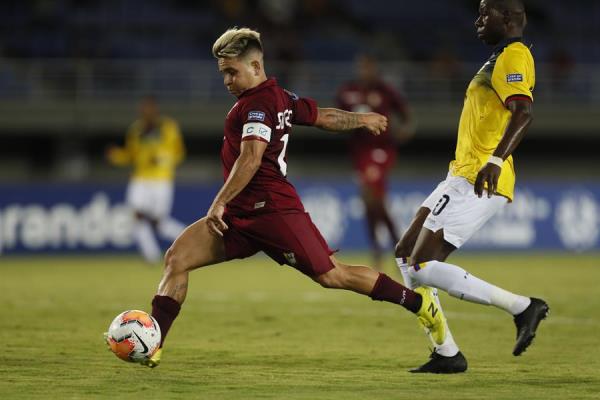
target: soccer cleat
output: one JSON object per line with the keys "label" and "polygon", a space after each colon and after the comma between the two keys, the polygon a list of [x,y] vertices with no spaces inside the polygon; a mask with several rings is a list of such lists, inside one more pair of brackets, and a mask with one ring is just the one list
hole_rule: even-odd
{"label": "soccer cleat", "polygon": [[162,348],[160,348],[149,358],[147,358],[140,362],[141,365],[146,366],[150,368],[154,368],[158,366],[160,364],[162,352]]}
{"label": "soccer cleat", "polygon": [[439,345],[443,344],[446,336],[446,330],[445,317],[434,298],[431,288],[425,287],[419,287],[413,290],[422,296],[422,304],[416,315],[420,324],[430,333],[434,341]]}
{"label": "soccer cleat", "polygon": [[449,357],[443,356],[437,353],[434,349],[430,356],[430,360],[426,363],[417,368],[408,371],[412,373],[424,373],[447,374],[461,373],[467,371],[467,361],[463,354],[459,351],[456,355]]}
{"label": "soccer cleat", "polygon": [[531,298],[531,303],[523,312],[515,316],[514,320],[517,330],[517,334],[516,343],[513,352],[513,356],[519,356],[529,347],[536,335],[536,331],[540,322],[547,317],[549,310],[548,304],[543,300],[535,298]]}

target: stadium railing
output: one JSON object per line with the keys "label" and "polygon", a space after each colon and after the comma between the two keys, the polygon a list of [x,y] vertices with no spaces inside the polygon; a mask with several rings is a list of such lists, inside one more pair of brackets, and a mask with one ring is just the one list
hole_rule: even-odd
{"label": "stadium railing", "polygon": [[[32,60],[3,59],[0,65],[0,104],[4,111],[0,117],[0,131],[38,129],[42,123],[45,128],[69,129],[76,125],[79,129],[119,129],[130,121],[136,99],[145,94],[153,94],[187,126],[194,128],[198,135],[208,129],[221,127],[223,114],[232,104],[231,96],[223,89],[222,81],[213,61],[40,59]],[[455,129],[467,84],[481,66],[477,64],[449,63],[388,62],[381,65],[384,77],[388,82],[402,91],[416,110],[420,127],[427,131]],[[596,73],[598,65],[576,65],[571,70],[548,64],[537,65],[537,84],[535,92],[536,112],[536,128],[544,130],[545,134],[562,133],[566,129],[583,132],[595,131],[600,122],[600,75]],[[302,95],[316,98],[322,104],[330,106],[341,83],[353,77],[353,64],[345,62],[316,62],[286,63],[268,62],[267,67],[268,74],[279,78],[282,85]],[[40,118],[30,118],[33,112]],[[436,118],[424,118],[431,114]]]}

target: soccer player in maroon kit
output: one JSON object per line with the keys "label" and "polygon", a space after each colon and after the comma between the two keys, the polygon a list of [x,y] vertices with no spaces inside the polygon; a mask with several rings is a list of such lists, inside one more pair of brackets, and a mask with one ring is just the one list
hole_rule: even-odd
{"label": "soccer player in maroon kit", "polygon": [[[215,198],[205,217],[188,226],[167,251],[163,276],[152,302],[152,315],[160,325],[163,342],[186,297],[190,271],[204,266],[247,257],[262,250],[278,263],[290,265],[325,287],[351,290],[378,300],[398,304],[416,314],[431,330],[440,343],[444,340],[444,316],[438,309],[429,289],[422,288],[410,290],[390,278],[367,267],[346,265],[337,260],[306,212],[294,187],[286,178],[286,152],[293,124],[316,126],[331,131],[349,130],[363,128],[377,135],[386,130],[387,118],[375,113],[353,113],[331,108],[318,108],[314,100],[300,97],[279,87],[275,79],[267,79],[263,63],[263,49],[259,33],[246,28],[227,30],[215,43],[212,50],[228,91],[239,99],[227,114],[225,122],[225,134],[221,153],[225,182]],[[143,364],[152,367],[158,366],[162,353],[162,348]]]}
{"label": "soccer player in maroon kit", "polygon": [[337,104],[341,109],[356,112],[375,112],[390,118],[397,115],[402,123],[382,131],[380,135],[372,135],[369,130],[362,128],[353,131],[349,141],[350,154],[354,168],[358,174],[361,195],[365,208],[368,230],[376,269],[381,270],[382,249],[377,237],[377,228],[382,225],[386,228],[392,240],[397,243],[399,239],[395,225],[386,207],[386,195],[388,175],[396,160],[397,144],[407,140],[413,133],[411,112],[405,100],[396,90],[382,80],[375,60],[371,55],[362,54],[357,57],[356,62],[357,79],[343,84],[337,95]]}

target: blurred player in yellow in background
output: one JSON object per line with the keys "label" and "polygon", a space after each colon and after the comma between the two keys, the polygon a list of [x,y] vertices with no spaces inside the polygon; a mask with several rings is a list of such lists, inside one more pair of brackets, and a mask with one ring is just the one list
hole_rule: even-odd
{"label": "blurred player in yellow in background", "polygon": [[145,260],[154,264],[162,259],[162,252],[154,232],[171,241],[179,235],[185,226],[170,216],[174,192],[175,168],[185,157],[185,148],[177,122],[171,118],[160,115],[158,104],[154,97],[146,96],[141,100],[139,108],[140,118],[132,123],[126,135],[124,147],[112,146],[107,150],[106,156],[110,163],[117,166],[133,166],[133,171],[127,189],[126,200],[135,213],[134,238]]}

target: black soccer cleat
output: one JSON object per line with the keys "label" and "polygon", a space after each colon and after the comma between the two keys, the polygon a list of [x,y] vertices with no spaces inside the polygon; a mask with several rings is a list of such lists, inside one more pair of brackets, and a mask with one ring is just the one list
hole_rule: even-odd
{"label": "black soccer cleat", "polygon": [[519,356],[529,347],[536,335],[536,331],[540,322],[547,317],[549,310],[548,304],[543,300],[535,298],[531,298],[531,303],[523,312],[515,316],[514,320],[517,330],[517,334],[516,343],[513,352],[513,356]]}
{"label": "black soccer cleat", "polygon": [[408,371],[412,373],[423,373],[446,374],[464,373],[467,369],[467,361],[463,354],[459,351],[456,355],[449,357],[443,356],[439,354],[434,350],[430,356],[430,360],[426,363],[417,368]]}

